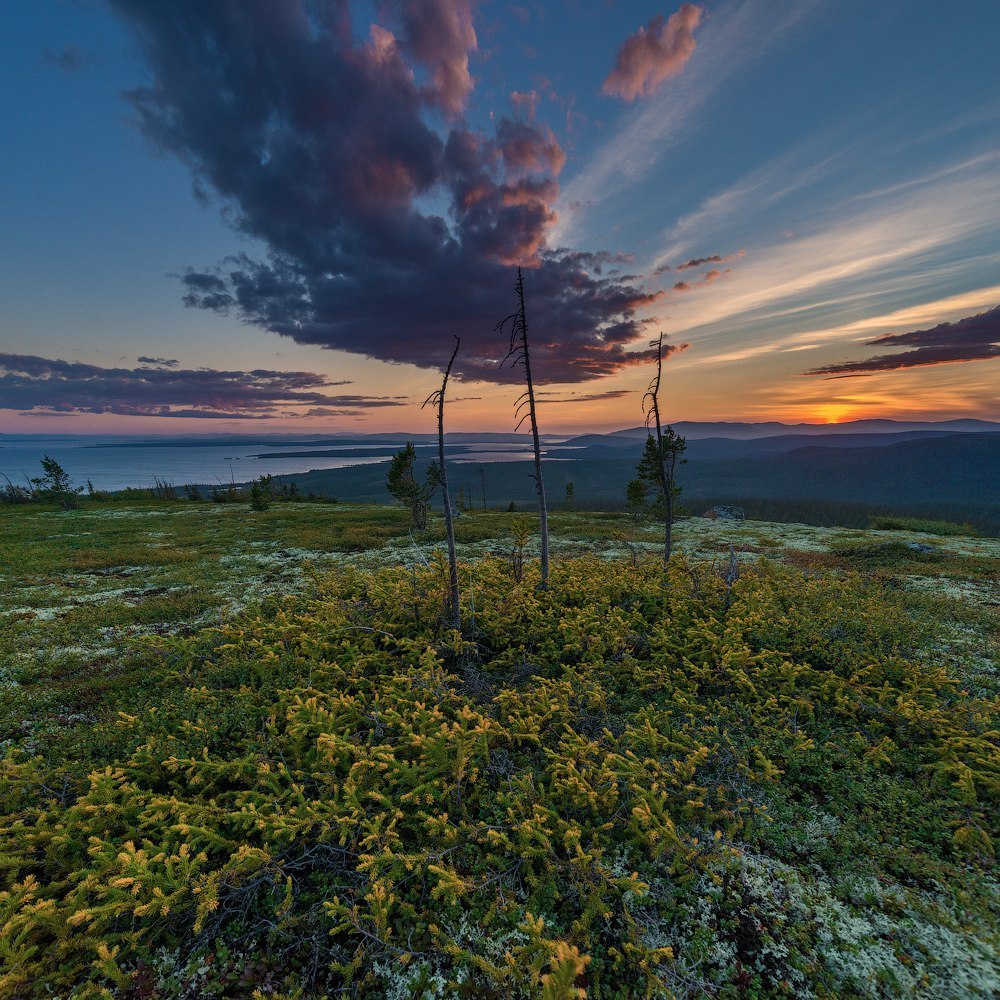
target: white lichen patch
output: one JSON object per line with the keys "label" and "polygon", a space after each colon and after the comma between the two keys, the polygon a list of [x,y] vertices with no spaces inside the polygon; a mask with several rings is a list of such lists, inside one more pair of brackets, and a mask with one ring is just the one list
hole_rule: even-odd
{"label": "white lichen patch", "polygon": [[48,621],[52,620],[70,608],[66,607],[53,606],[47,607],[34,607],[26,606],[0,610],[0,615],[11,617],[18,617],[31,618],[42,621]]}
{"label": "white lichen patch", "polygon": [[682,547],[692,552],[707,551],[731,544],[737,549],[758,545],[763,535],[767,549],[775,550],[786,548],[802,551],[826,552],[831,542],[848,534],[850,529],[832,528],[798,524],[786,524],[771,522],[714,520],[705,518],[689,518],[679,522],[675,527],[675,534]]}
{"label": "white lichen patch", "polygon": [[936,596],[953,599],[967,605],[983,607],[988,606],[997,606],[1000,601],[1000,585],[996,581],[946,578],[938,576],[909,575],[906,581],[908,587],[915,590],[933,593]]}
{"label": "white lichen patch", "polygon": [[137,587],[127,587],[102,590],[89,594],[72,597],[70,606],[119,602],[131,605],[139,604],[145,598],[152,594],[159,596],[169,593],[176,593],[193,589],[186,586],[178,586],[164,587],[153,584]]}
{"label": "white lichen patch", "polygon": [[[732,855],[716,874],[702,876],[693,900],[670,921],[653,923],[646,928],[646,943],[651,947],[672,946],[678,961],[664,971],[664,985],[671,989],[682,985],[679,977],[697,974],[704,995],[713,995],[722,984],[731,983],[741,966],[766,983],[783,982],[786,995],[804,998],[817,996],[802,968],[822,970],[835,986],[833,995],[884,997],[965,998],[996,996],[1000,990],[1000,956],[989,928],[966,926],[959,913],[953,912],[944,897],[871,878],[850,877],[837,884],[822,874],[798,870],[769,857],[745,849]],[[742,927],[741,914],[752,915],[752,927]],[[995,886],[984,886],[995,896]],[[819,836],[834,832],[820,829]]]}
{"label": "white lichen patch", "polygon": [[36,662],[43,661],[48,664],[80,661],[88,663],[109,658],[120,654],[120,646],[115,646],[58,645],[43,647],[36,649],[33,657]]}
{"label": "white lichen patch", "polygon": [[[109,509],[91,513],[74,513],[74,518],[82,520],[96,520],[139,519],[164,516],[164,511],[156,509],[126,508],[119,509]],[[66,512],[60,511],[40,512],[36,517],[57,516],[66,516]]]}

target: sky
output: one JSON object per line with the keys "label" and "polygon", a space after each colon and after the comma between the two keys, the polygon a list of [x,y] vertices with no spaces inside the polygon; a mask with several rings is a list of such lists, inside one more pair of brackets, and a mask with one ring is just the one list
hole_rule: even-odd
{"label": "sky", "polygon": [[515,5],[472,0],[388,0],[371,4],[302,0],[6,0],[0,63],[0,433],[307,433],[433,430],[434,414],[421,406],[460,337],[447,417],[451,430],[511,430],[519,372],[501,364],[508,346],[496,325],[516,307],[514,282],[521,266],[542,431],[605,430],[641,424],[651,338],[674,346],[665,368],[662,407],[666,419],[828,423],[875,417],[901,419],[1000,418],[1000,3],[982,0],[947,6],[924,0],[709,0],[696,4],[563,0]]}

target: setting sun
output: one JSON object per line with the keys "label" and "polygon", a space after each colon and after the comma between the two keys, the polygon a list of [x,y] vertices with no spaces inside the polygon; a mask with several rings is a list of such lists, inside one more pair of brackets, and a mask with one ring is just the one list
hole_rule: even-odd
{"label": "setting sun", "polygon": [[852,411],[852,407],[842,404],[831,403],[822,405],[817,408],[816,413],[818,421],[829,424],[838,424],[850,418]]}

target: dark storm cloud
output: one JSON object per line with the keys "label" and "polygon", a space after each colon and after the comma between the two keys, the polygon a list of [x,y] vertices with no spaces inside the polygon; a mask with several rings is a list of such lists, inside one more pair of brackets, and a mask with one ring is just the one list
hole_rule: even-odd
{"label": "dark storm cloud", "polygon": [[48,413],[111,413],[127,415],[220,418],[264,418],[282,415],[289,405],[314,404],[355,409],[404,405],[401,397],[370,397],[326,393],[323,389],[347,383],[332,383],[322,375],[306,372],[189,370],[168,368],[105,368],[83,363],[0,353],[0,398],[3,408]]}
{"label": "dark storm cloud", "polygon": [[827,366],[807,371],[806,375],[826,375],[830,377],[844,377],[933,365],[1000,358],[1000,305],[989,311],[951,323],[943,323],[931,329],[899,334],[889,334],[867,342],[867,346],[876,347],[900,346],[913,348],[899,353],[878,355],[862,361]]}
{"label": "dark storm cloud", "polygon": [[145,0],[108,0],[135,31],[153,80],[129,96],[147,136],[190,166],[197,189],[215,191],[238,228],[267,244],[266,260],[237,257],[183,274],[185,304],[225,312],[298,341],[436,369],[454,334],[463,339],[457,366],[463,376],[509,380],[517,374],[496,367],[506,348],[492,330],[513,308],[514,263],[524,264],[534,370],[539,381],[581,381],[616,371],[636,360],[627,347],[644,330],[639,315],[658,299],[628,276],[601,273],[598,256],[547,248],[564,155],[550,129],[533,121],[500,119],[492,136],[470,130],[460,116],[473,82],[467,60],[476,43],[469,5],[461,0],[394,0],[378,7],[386,24],[371,27],[368,42],[358,42],[346,4],[284,0],[182,0],[152,5]]}
{"label": "dark storm cloud", "polygon": [[175,368],[179,366],[179,361],[175,359],[156,358],[140,356],[136,359],[138,363],[166,367]]}

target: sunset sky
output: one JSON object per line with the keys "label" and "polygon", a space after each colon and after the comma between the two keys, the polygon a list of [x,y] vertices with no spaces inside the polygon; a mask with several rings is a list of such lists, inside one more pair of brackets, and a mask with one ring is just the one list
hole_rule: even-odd
{"label": "sunset sky", "polygon": [[497,365],[507,348],[493,327],[514,308],[515,265],[523,265],[543,430],[611,429],[639,424],[650,337],[688,346],[670,357],[664,382],[667,419],[835,422],[866,417],[1000,419],[1000,2],[988,0],[945,5],[927,0],[710,0],[697,4],[563,0],[520,4],[435,0],[338,3],[328,0],[8,0],[0,69],[0,432],[188,433],[432,430],[433,414],[419,409],[458,335],[462,341],[448,422],[453,430],[511,430],[515,375]]}

